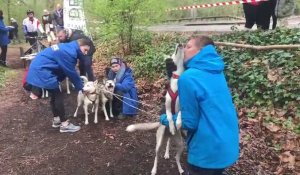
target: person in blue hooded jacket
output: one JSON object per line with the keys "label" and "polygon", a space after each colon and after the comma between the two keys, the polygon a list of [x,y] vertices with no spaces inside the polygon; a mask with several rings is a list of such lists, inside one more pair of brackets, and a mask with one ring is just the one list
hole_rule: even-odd
{"label": "person in blue hooded jacket", "polygon": [[83,85],[82,81],[75,68],[76,67],[78,55],[87,54],[90,48],[88,45],[88,41],[84,39],[80,39],[72,42],[54,45],[44,50],[37,55],[30,65],[27,76],[26,81],[25,89],[31,91],[31,98],[36,99],[41,96],[42,88],[48,90],[51,97],[50,104],[54,118],[53,119],[52,127],[56,128],[60,127],[60,132],[75,132],[80,130],[80,126],[76,126],[72,124],[67,120],[65,116],[64,101],[63,95],[59,88],[59,82],[63,81],[67,76],[74,85],[76,90],[82,93]]}
{"label": "person in blue hooded jacket", "polygon": [[8,47],[7,47],[10,42],[9,38],[8,37],[8,33],[10,29],[7,27],[5,25],[3,21],[4,17],[3,19],[3,12],[4,11],[0,10],[0,44],[1,50],[0,59],[0,63],[2,66],[6,66],[6,62],[7,50]]}
{"label": "person in blue hooded jacket", "polygon": [[[233,102],[232,97],[223,72],[224,68],[224,63],[222,59],[217,53],[212,40],[205,36],[195,36],[190,39],[185,47],[184,56],[184,64],[186,69],[180,77],[178,83],[178,89],[180,105],[180,109],[182,116],[182,128],[188,132],[187,142],[188,160],[188,172],[185,174],[194,175],[222,175],[224,170],[236,162],[239,156],[239,132],[237,114]],[[167,116],[164,113],[160,118],[161,123],[168,126]],[[173,118],[176,122],[176,114]]]}
{"label": "person in blue hooded jacket", "polygon": [[115,89],[115,93],[123,97],[121,98],[123,102],[116,98],[113,99],[113,114],[118,116],[119,119],[123,119],[127,117],[131,117],[136,115],[137,113],[138,101],[137,90],[135,86],[135,81],[133,77],[132,69],[128,67],[127,66],[120,58],[113,58],[111,61],[111,69],[107,71],[109,72],[107,76],[109,80],[115,80],[116,84]]}

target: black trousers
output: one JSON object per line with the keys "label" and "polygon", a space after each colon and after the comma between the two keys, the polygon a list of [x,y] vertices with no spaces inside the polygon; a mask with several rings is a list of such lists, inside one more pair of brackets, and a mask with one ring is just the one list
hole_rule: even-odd
{"label": "black trousers", "polygon": [[273,24],[272,28],[274,29],[275,28],[277,23],[277,19],[275,15],[275,9],[277,1],[278,0],[270,0],[268,1],[260,2],[259,5],[253,5],[249,3],[244,3],[243,5],[243,9],[245,14],[246,22],[245,27],[251,29],[255,23],[256,25],[257,23],[257,27],[263,30],[268,30],[270,26],[270,19],[272,15],[273,20]]}
{"label": "black trousers", "polygon": [[7,45],[5,46],[1,46],[1,50],[0,59],[1,62],[6,63],[7,49],[8,48]]}
{"label": "black trousers", "polygon": [[[34,38],[28,38],[27,40],[30,44],[31,46],[35,44],[37,40]],[[29,37],[34,37],[38,36],[38,33],[36,32],[28,32],[27,35]]]}
{"label": "black trousers", "polygon": [[243,8],[246,20],[245,26],[246,28],[251,29],[254,25],[255,24],[256,24],[258,17],[258,6],[253,5],[248,3],[244,3],[243,6]]}
{"label": "black trousers", "polygon": [[95,80],[92,67],[92,55],[86,55],[82,56],[82,57],[79,62],[79,67],[80,75],[82,76],[86,76],[86,74],[89,81],[93,81]]}
{"label": "black trousers", "polygon": [[[64,99],[63,93],[58,89],[49,89],[51,90],[46,90],[49,92],[50,96],[50,105],[53,115],[53,117],[60,117],[61,122],[63,122],[67,120],[65,117]],[[22,87],[26,90],[29,91],[40,98],[41,98],[43,89],[42,88],[31,85],[32,84],[24,83],[26,84]]]}
{"label": "black trousers", "polygon": [[59,89],[56,89],[52,90],[48,90],[50,94],[50,104],[53,115],[53,117],[60,117],[61,122],[63,122],[67,120],[65,117],[64,99],[63,93],[59,90]]}
{"label": "black trousers", "polygon": [[187,171],[186,175],[223,175],[223,173],[224,169],[207,169],[198,167],[188,164],[188,173]]}

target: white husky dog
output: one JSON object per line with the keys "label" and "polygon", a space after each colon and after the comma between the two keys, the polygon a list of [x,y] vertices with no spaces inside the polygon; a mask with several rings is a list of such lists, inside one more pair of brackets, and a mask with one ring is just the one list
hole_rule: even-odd
{"label": "white husky dog", "polygon": [[99,99],[100,89],[98,85],[98,81],[97,80],[93,82],[94,81],[88,81],[88,80],[85,76],[81,76],[82,79],[84,83],[84,85],[83,89],[84,93],[81,92],[81,90],[78,94],[77,99],[77,106],[76,110],[74,114],[74,117],[77,117],[77,113],[80,106],[83,104],[83,107],[85,115],[85,123],[86,125],[89,124],[88,117],[88,107],[91,103],[93,106],[93,111],[95,111],[94,123],[98,123],[98,115]]}
{"label": "white husky dog", "polygon": [[110,117],[112,118],[114,117],[112,111],[112,106],[113,94],[115,87],[115,82],[112,80],[105,80],[104,78],[103,83],[105,85],[101,85],[101,95],[102,109],[105,115],[105,120],[108,121],[109,119],[106,108],[106,103],[109,102],[110,112]]}
{"label": "white husky dog", "polygon": [[[167,117],[169,122],[170,130],[165,126],[160,124],[160,122],[150,123],[144,123],[136,124],[128,126],[126,130],[129,132],[132,132],[138,130],[149,130],[153,129],[158,128],[156,134],[156,148],[155,150],[156,154],[153,167],[151,173],[152,175],[156,175],[157,171],[158,155],[162,144],[166,143],[167,144],[164,158],[167,159],[169,158],[169,151],[170,139],[173,140],[177,148],[177,152],[175,157],[178,168],[180,174],[184,172],[181,166],[180,162],[180,158],[184,148],[184,144],[180,129],[181,127],[181,114],[179,110],[179,100],[176,96],[178,88],[177,84],[179,75],[184,71],[183,62],[184,53],[183,46],[180,44],[176,45],[174,54],[171,56],[174,62],[177,67],[177,70],[173,72],[172,77],[170,81],[170,88],[166,96],[166,100],[165,104]],[[178,116],[176,121],[177,131],[175,128],[174,123],[172,119],[172,112],[178,112]]]}

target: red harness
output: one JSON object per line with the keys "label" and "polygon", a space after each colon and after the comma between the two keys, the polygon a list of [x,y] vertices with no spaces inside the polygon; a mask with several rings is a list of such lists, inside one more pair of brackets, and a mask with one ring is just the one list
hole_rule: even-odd
{"label": "red harness", "polygon": [[[174,92],[172,91],[170,87],[167,89],[167,91],[169,94],[171,98],[171,111],[173,115],[174,115],[176,111],[175,112],[176,104],[176,100],[178,96],[178,91]],[[172,78],[177,79],[179,78],[179,75],[177,75],[173,73],[172,76]]]}

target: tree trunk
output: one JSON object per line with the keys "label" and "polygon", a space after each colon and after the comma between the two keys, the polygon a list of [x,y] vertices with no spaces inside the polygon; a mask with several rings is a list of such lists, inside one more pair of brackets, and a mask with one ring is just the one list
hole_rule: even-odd
{"label": "tree trunk", "polygon": [[7,0],[7,21],[8,21],[7,25],[10,25],[11,12],[10,9],[11,4],[11,0]]}
{"label": "tree trunk", "polygon": [[47,10],[51,11],[54,10],[55,5],[55,1],[53,0],[48,0],[48,7],[49,9]]}

